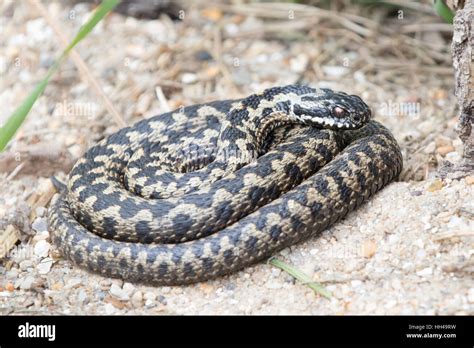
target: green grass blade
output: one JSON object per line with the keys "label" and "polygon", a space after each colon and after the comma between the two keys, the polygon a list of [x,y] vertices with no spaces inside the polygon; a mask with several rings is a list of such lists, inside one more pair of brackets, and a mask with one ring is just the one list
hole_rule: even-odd
{"label": "green grass blade", "polygon": [[12,138],[26,118],[34,104],[44,91],[52,76],[58,69],[60,65],[66,58],[72,48],[90,33],[98,22],[119,3],[120,0],[104,0],[96,10],[86,24],[83,25],[76,36],[49,70],[45,78],[41,81],[38,84],[30,94],[20,106],[14,110],[5,123],[0,129],[0,152],[3,151],[8,143]]}
{"label": "green grass blade", "polygon": [[453,22],[454,15],[450,8],[447,6],[443,0],[435,0],[434,2],[434,6],[435,10],[440,17],[446,22],[452,24]]}
{"label": "green grass blade", "polygon": [[332,294],[319,284],[315,282],[306,274],[300,270],[279,260],[275,258],[271,258],[269,262],[273,265],[281,269],[286,272],[299,281],[305,285],[306,285],[322,296],[329,299]]}

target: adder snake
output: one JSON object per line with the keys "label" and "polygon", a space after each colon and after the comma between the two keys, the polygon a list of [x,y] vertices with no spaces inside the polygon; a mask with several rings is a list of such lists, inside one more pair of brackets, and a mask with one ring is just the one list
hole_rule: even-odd
{"label": "adder snake", "polygon": [[398,145],[389,131],[378,122],[371,120],[371,110],[359,97],[331,90],[292,85],[283,87],[274,87],[240,100],[226,100],[191,106],[140,121],[109,136],[87,151],[71,171],[68,182],[49,210],[49,223],[52,239],[63,255],[82,267],[107,276],[160,285],[173,285],[197,282],[234,272],[268,257],[277,251],[317,234],[346,215],[395,178],[401,172],[402,158]]}

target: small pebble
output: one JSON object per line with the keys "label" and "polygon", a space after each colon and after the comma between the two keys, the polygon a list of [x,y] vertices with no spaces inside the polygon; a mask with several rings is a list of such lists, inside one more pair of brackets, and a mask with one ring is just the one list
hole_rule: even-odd
{"label": "small pebble", "polygon": [[181,77],[181,82],[185,84],[191,84],[197,81],[198,78],[196,74],[190,73],[184,73]]}
{"label": "small pebble", "polygon": [[309,59],[308,56],[302,54],[300,55],[290,59],[290,67],[291,71],[298,73],[304,72],[308,64]]}
{"label": "small pebble", "polygon": [[391,285],[392,283],[392,288],[396,290],[400,290],[402,287],[401,281],[397,278],[396,278],[392,280]]}
{"label": "small pebble", "polygon": [[35,280],[36,279],[32,276],[28,276],[23,279],[22,280],[20,285],[20,289],[24,290],[28,290],[31,289],[32,286]]}
{"label": "small pebble", "polygon": [[371,240],[366,240],[363,245],[363,253],[364,257],[369,258],[371,258],[375,254],[377,247],[375,243]]}
{"label": "small pebble", "polygon": [[75,144],[68,147],[68,151],[74,159],[75,158],[79,158],[83,153],[83,149],[82,149],[81,145],[77,144]]}
{"label": "small pebble", "polygon": [[42,206],[38,206],[40,207],[36,207],[35,211],[37,216],[39,217],[43,217],[46,211],[46,208]]}
{"label": "small pebble", "polygon": [[219,8],[215,7],[210,7],[201,11],[201,15],[206,18],[212,21],[216,22],[218,21],[223,17],[223,13]]}
{"label": "small pebble", "polygon": [[110,303],[106,303],[104,307],[106,315],[111,315],[116,313],[116,308]]}
{"label": "small pebble", "polygon": [[456,215],[453,215],[449,220],[448,224],[447,224],[450,229],[459,230],[463,230],[466,225],[467,225],[465,219]]}
{"label": "small pebble", "polygon": [[417,251],[416,254],[416,258],[419,259],[424,259],[426,256],[426,251],[423,249],[421,249]]}
{"label": "small pebble", "polygon": [[19,263],[20,269],[20,270],[24,271],[28,270],[28,269],[33,267],[33,262],[30,260],[24,260]]}
{"label": "small pebble", "polygon": [[200,284],[199,287],[205,294],[210,294],[213,290],[214,292],[214,286],[211,285],[205,282],[204,282]]}
{"label": "small pebble", "polygon": [[133,284],[126,282],[125,282],[122,288],[123,291],[129,296],[131,296],[135,289],[135,286]]}
{"label": "small pebble", "polygon": [[40,261],[40,262],[36,267],[38,271],[39,274],[46,274],[50,272],[53,262],[52,258],[48,257]]}
{"label": "small pebble", "polygon": [[32,242],[35,244],[41,240],[48,240],[50,237],[50,235],[48,231],[42,231],[44,232],[39,232],[33,237]]}
{"label": "small pebble", "polygon": [[85,303],[88,298],[86,291],[84,289],[80,289],[78,294],[77,295],[77,299],[78,303],[82,304]]}
{"label": "small pebble", "polygon": [[59,291],[63,289],[63,284],[62,284],[58,282],[57,282],[53,284],[52,283],[51,290],[55,291]]}
{"label": "small pebble", "polygon": [[280,289],[282,285],[280,282],[276,281],[273,281],[272,280],[268,281],[265,285],[265,287],[268,289]]}
{"label": "small pebble", "polygon": [[470,185],[474,185],[474,176],[466,176],[464,179],[467,184]]}
{"label": "small pebble", "polygon": [[317,255],[318,253],[318,249],[314,248],[310,250],[310,255],[313,256]]}
{"label": "small pebble", "polygon": [[144,296],[145,300],[149,300],[154,301],[156,299],[156,295],[152,292],[146,292]]}
{"label": "small pebble", "polygon": [[154,301],[150,299],[147,299],[145,302],[145,307],[148,308],[154,307],[155,305]]}
{"label": "small pebble", "polygon": [[132,295],[131,299],[131,303],[132,303],[134,307],[142,307],[143,305],[143,295],[141,291],[137,291]]}
{"label": "small pebble", "polygon": [[433,271],[434,270],[430,267],[428,267],[424,269],[417,272],[416,274],[420,276],[427,276],[432,275]]}
{"label": "small pebble", "polygon": [[461,156],[458,151],[453,151],[448,153],[447,153],[445,157],[446,160],[453,163],[457,163],[461,160]]}
{"label": "small pebble", "polygon": [[32,224],[32,227],[37,233],[47,231],[47,222],[46,218],[40,217],[39,217],[35,219]]}
{"label": "small pebble", "polygon": [[322,66],[322,69],[325,74],[335,78],[340,77],[348,73],[349,71],[349,69],[345,67],[341,66]]}
{"label": "small pebble", "polygon": [[436,145],[434,141],[432,142],[430,142],[423,150],[424,153],[426,154],[430,154],[434,152],[436,148]]}
{"label": "small pebble", "polygon": [[12,280],[14,280],[18,278],[18,276],[19,272],[17,268],[12,268],[11,270],[6,273],[6,278]]}
{"label": "small pebble", "polygon": [[166,297],[162,295],[159,295],[157,298],[158,302],[162,303],[162,304],[166,305],[167,303]]}
{"label": "small pebble", "polygon": [[417,246],[419,248],[424,248],[424,243],[422,239],[420,238],[416,239],[413,243],[413,245]]}

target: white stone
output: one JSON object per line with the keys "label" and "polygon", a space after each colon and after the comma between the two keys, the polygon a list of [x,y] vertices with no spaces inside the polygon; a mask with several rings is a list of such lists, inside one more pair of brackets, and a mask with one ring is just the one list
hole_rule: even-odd
{"label": "white stone", "polygon": [[42,206],[40,206],[35,209],[35,211],[37,216],[42,217],[43,217],[46,211],[46,208]]}
{"label": "white stone", "polygon": [[192,73],[184,73],[181,77],[181,82],[185,84],[191,84],[197,81],[197,75]]}
{"label": "white stone", "polygon": [[156,299],[156,295],[152,292],[146,292],[144,296],[145,300],[149,300],[154,301]]}
{"label": "white stone", "polygon": [[51,246],[51,244],[45,240],[41,240],[37,242],[34,247],[34,251],[35,255],[42,258],[47,257]]}
{"label": "white stone", "polygon": [[120,300],[125,300],[123,301],[129,300],[130,297],[129,296],[122,288],[115,284],[112,284],[112,285],[109,291],[111,295]]}
{"label": "white stone", "polygon": [[148,298],[145,302],[145,307],[149,308],[154,306],[154,301],[149,299]]}
{"label": "white stone", "polygon": [[228,23],[230,24],[226,24],[224,28],[227,34],[231,35],[230,36],[238,34],[239,30],[239,26],[234,23]]}
{"label": "white stone", "polygon": [[111,315],[116,313],[116,309],[115,308],[111,303],[107,303],[107,305],[106,303],[104,307],[106,315]]}
{"label": "white stone", "polygon": [[398,302],[395,300],[390,300],[385,304],[385,308],[389,309],[394,307]]}
{"label": "white stone", "polygon": [[270,281],[265,284],[265,286],[266,288],[271,289],[280,289],[281,287],[281,283],[276,281]]}
{"label": "white stone", "polygon": [[426,256],[426,251],[423,249],[421,249],[416,252],[416,257],[419,259],[424,259]]}
{"label": "white stone", "polygon": [[17,279],[19,273],[17,268],[12,268],[11,270],[6,273],[6,279],[13,280]]}
{"label": "white stone", "polygon": [[37,265],[36,269],[37,268],[39,274],[48,274],[51,269],[53,263],[53,259],[49,257],[42,259],[41,262]]}
{"label": "white stone", "polygon": [[38,232],[33,238],[33,242],[36,243],[41,240],[46,240],[50,238],[50,235],[48,231],[44,231],[42,232]]}
{"label": "white stone", "polygon": [[141,307],[143,304],[143,295],[141,291],[137,291],[132,295],[131,300],[132,304],[136,307]]}
{"label": "white stone", "polygon": [[29,290],[31,287],[35,279],[33,276],[28,276],[24,278],[23,278],[20,284],[20,289],[25,290]]}
{"label": "white stone", "polygon": [[434,152],[436,148],[436,145],[434,141],[433,141],[429,143],[423,150],[424,153],[429,154]]}
{"label": "white stone", "polygon": [[77,301],[82,304],[83,303],[85,302],[88,296],[87,295],[86,291],[84,289],[80,289],[78,294],[77,295]]}
{"label": "white stone", "polygon": [[122,288],[125,293],[129,296],[131,296],[134,290],[135,290],[135,286],[133,284],[126,282],[125,282]]}
{"label": "white stone", "polygon": [[306,68],[308,64],[309,59],[308,56],[304,55],[305,54],[300,54],[295,57],[290,59],[290,67],[291,71],[298,73],[299,73],[303,72]]}
{"label": "white stone", "polygon": [[422,239],[418,239],[414,241],[413,244],[418,247],[420,248],[424,248],[424,243]]}
{"label": "white stone", "polygon": [[19,265],[21,270],[23,271],[27,270],[32,267],[33,267],[33,262],[30,260],[24,260],[19,263]]}
{"label": "white stone", "polygon": [[32,228],[37,232],[42,232],[47,231],[47,222],[45,218],[39,217],[35,219],[32,224]]}
{"label": "white stone", "polygon": [[325,74],[334,77],[340,77],[348,73],[349,71],[349,69],[345,67],[339,66],[322,66],[322,70],[323,70]]}
{"label": "white stone", "polygon": [[453,215],[450,219],[447,225],[450,228],[454,229],[458,229],[463,230],[466,224],[463,218],[456,216],[458,215]]}
{"label": "white stone", "polygon": [[462,158],[459,152],[455,151],[451,151],[453,152],[450,152],[445,155],[445,159],[453,163],[458,163]]}
{"label": "white stone", "polygon": [[433,271],[434,270],[430,267],[426,267],[428,268],[424,268],[424,269],[417,272],[417,275],[422,276],[427,276],[432,275]]}

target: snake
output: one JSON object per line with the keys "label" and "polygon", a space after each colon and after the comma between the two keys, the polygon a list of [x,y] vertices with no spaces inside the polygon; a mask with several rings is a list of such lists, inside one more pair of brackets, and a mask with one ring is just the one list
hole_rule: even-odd
{"label": "snake", "polygon": [[66,184],[56,183],[58,190],[48,211],[48,224],[52,241],[61,254],[77,266],[102,275],[127,281],[157,285],[182,285],[205,281],[233,273],[271,257],[280,250],[317,235],[344,217],[398,177],[402,168],[402,155],[397,141],[387,128],[373,119],[370,107],[358,96],[325,88],[317,88],[305,85],[289,85],[269,88],[244,98],[213,101],[184,107],[142,120],[105,137],[85,152],[70,171]]}

